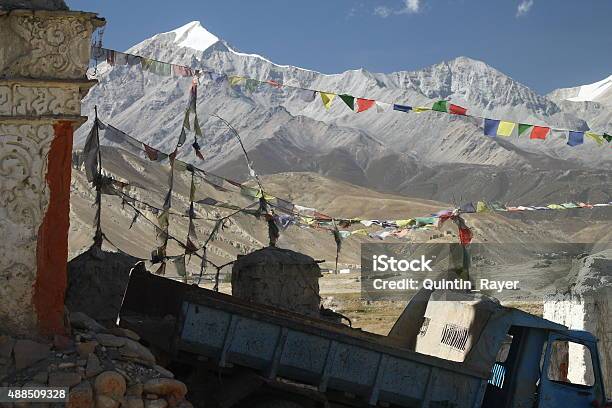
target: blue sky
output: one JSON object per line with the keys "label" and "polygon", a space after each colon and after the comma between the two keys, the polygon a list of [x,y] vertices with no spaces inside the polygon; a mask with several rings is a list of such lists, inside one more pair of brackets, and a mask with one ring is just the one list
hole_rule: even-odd
{"label": "blue sky", "polygon": [[66,0],[72,9],[98,12],[108,20],[103,42],[106,47],[122,50],[157,33],[171,30],[193,20],[199,20],[210,32],[227,41],[241,51],[260,54],[277,63],[294,65],[327,73],[334,73],[362,67],[373,72],[386,72],[417,69],[459,56],[465,56],[482,60],[542,94],[556,88],[596,82],[612,74],[612,0],[311,0],[306,2],[281,0],[224,0],[220,1],[200,0]]}

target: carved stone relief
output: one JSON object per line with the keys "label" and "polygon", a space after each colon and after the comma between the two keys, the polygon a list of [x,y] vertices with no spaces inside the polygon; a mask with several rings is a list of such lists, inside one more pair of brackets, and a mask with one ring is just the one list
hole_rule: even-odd
{"label": "carved stone relief", "polygon": [[22,83],[14,83],[10,85],[0,85],[0,115],[27,116],[60,115],[58,114],[75,115],[80,115],[80,91],[79,87],[75,85],[71,87],[64,86],[40,85],[33,85]]}
{"label": "carved stone relief", "polygon": [[0,313],[0,326],[15,332],[22,332],[34,329],[36,323],[32,300],[33,290],[32,285],[35,281],[37,268],[36,250],[38,229],[42,222],[49,200],[49,193],[46,181],[47,158],[54,135],[52,124],[0,124],[0,237],[0,282],[0,310],[11,310],[10,314]]}
{"label": "carved stone relief", "polygon": [[88,65],[90,50],[90,40],[91,34],[95,28],[92,19],[86,14],[80,15],[76,13],[53,16],[41,16],[34,14],[16,14],[4,16],[0,19],[0,25],[8,25],[10,30],[5,28],[3,33],[6,38],[13,46],[11,52],[3,53],[3,57],[0,61],[0,74],[6,77],[53,78],[68,79],[83,78]]}

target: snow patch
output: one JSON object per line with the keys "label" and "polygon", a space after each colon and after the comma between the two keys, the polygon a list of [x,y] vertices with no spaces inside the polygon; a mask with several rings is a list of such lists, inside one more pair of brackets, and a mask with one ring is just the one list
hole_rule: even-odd
{"label": "snow patch", "polygon": [[175,34],[174,43],[181,47],[185,47],[200,51],[203,51],[219,41],[219,38],[205,29],[199,21],[193,21],[185,25],[176,29],[162,34]]}
{"label": "snow patch", "polygon": [[592,84],[580,86],[578,89],[578,93],[576,97],[567,98],[567,100],[572,101],[593,101],[600,95],[601,95],[609,89],[612,88],[612,74],[607,78]]}

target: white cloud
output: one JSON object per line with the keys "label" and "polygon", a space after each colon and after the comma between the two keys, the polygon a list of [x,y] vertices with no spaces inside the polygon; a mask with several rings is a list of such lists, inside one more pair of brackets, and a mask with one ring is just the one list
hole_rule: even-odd
{"label": "white cloud", "polygon": [[403,0],[403,7],[396,10],[386,6],[379,6],[374,9],[374,14],[382,18],[386,18],[393,14],[414,14],[419,13],[422,9],[422,0]]}
{"label": "white cloud", "polygon": [[534,4],[534,0],[521,0],[520,4],[518,6],[516,16],[519,17],[524,15],[527,14],[533,5]]}
{"label": "white cloud", "polygon": [[421,9],[421,1],[419,0],[404,0],[404,8],[398,11],[398,13],[418,13]]}
{"label": "white cloud", "polygon": [[385,18],[386,18],[392,14],[393,12],[389,7],[383,6],[379,6],[374,9],[374,14],[380,17]]}

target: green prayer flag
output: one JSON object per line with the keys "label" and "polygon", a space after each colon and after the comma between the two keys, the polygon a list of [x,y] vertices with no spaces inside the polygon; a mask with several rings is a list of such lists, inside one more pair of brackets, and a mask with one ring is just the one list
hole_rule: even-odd
{"label": "green prayer flag", "polygon": [[183,123],[183,127],[189,130],[191,130],[190,124],[189,121],[190,117],[190,113],[189,109],[187,110],[186,110],[184,119]]}
{"label": "green prayer flag", "polygon": [[448,112],[448,102],[443,100],[433,103],[432,110],[442,112]]}
{"label": "green prayer flag", "polygon": [[526,124],[519,123],[518,131],[518,135],[520,136],[526,131],[534,125]]}
{"label": "green prayer flag", "polygon": [[603,137],[607,142],[612,142],[612,135],[610,135],[606,133],[605,134],[604,132]]}
{"label": "green prayer flag", "polygon": [[202,135],[202,130],[201,130],[197,114],[196,112],[194,119],[194,131],[196,135],[201,137]]}
{"label": "green prayer flag", "polygon": [[345,95],[339,95],[339,96],[351,110],[354,110],[354,102],[355,98],[353,96],[344,94]]}

